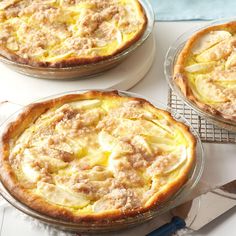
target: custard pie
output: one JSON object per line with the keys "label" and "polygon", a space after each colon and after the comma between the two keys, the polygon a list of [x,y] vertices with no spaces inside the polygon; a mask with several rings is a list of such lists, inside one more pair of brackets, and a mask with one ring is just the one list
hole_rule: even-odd
{"label": "custard pie", "polygon": [[8,125],[1,139],[0,166],[0,175],[2,183],[15,198],[36,211],[51,217],[72,222],[93,222],[119,219],[140,214],[164,202],[176,193],[186,182],[195,163],[195,156],[196,142],[188,127],[172,118],[168,112],[157,108],[144,99],[120,96],[116,91],[106,92],[91,91],[81,94],[69,94],[54,99],[32,104],[26,107],[18,117]]}
{"label": "custard pie", "polygon": [[147,19],[144,9],[138,0],[2,0],[0,3],[0,54],[10,60],[35,66],[56,67],[65,67],[86,64],[101,61],[111,57],[123,51],[140,39],[146,29]]}
{"label": "custard pie", "polygon": [[225,24],[212,26],[199,31],[188,40],[178,57],[174,70],[174,79],[182,91],[185,96],[203,110],[211,114],[225,119],[231,122],[236,122],[236,21]]}

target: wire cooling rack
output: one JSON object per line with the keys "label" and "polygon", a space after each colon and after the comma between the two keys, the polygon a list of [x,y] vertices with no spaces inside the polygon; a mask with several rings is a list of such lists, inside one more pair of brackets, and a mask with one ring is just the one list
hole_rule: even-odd
{"label": "wire cooling rack", "polygon": [[233,133],[223,129],[219,128],[205,120],[206,119],[202,118],[194,111],[186,105],[173,93],[171,89],[169,89],[168,96],[168,106],[175,111],[182,115],[190,122],[193,127],[199,134],[202,141],[202,142],[211,143],[231,143],[236,144],[236,133]]}

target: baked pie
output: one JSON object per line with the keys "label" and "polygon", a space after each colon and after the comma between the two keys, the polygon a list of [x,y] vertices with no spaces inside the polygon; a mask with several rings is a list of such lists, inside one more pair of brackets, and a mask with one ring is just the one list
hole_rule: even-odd
{"label": "baked pie", "polygon": [[200,108],[205,111],[233,122],[236,122],[236,21],[225,24],[212,26],[199,31],[188,40],[178,57],[174,70],[174,79],[186,97],[192,101]]}
{"label": "baked pie", "polygon": [[0,54],[10,60],[35,66],[56,67],[65,67],[86,64],[101,61],[111,57],[121,52],[136,42],[143,34],[146,28],[147,22],[147,18],[143,8],[138,0],[2,0],[0,3]]}
{"label": "baked pie", "polygon": [[2,137],[2,148],[0,154],[0,177],[4,185],[15,198],[36,211],[55,218],[73,222],[90,222],[117,219],[133,216],[146,211],[165,201],[179,190],[187,180],[195,161],[195,138],[184,124],[173,119],[168,112],[157,108],[144,99],[120,96],[116,91],[108,92],[91,91],[81,94],[70,94],[50,100],[29,105],[16,119],[8,125]]}

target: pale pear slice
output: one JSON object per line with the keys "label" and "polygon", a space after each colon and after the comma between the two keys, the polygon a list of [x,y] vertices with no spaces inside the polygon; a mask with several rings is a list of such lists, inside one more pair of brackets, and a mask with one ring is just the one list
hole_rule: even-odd
{"label": "pale pear slice", "polygon": [[194,46],[192,50],[192,51],[194,55],[199,54],[200,54],[204,51],[208,49],[218,43],[222,41],[231,37],[231,34],[227,31],[222,30],[220,31],[212,31],[206,34],[199,39]]}
{"label": "pale pear slice", "polygon": [[186,67],[185,66],[185,71],[192,73],[197,73],[195,72],[201,73],[210,72],[213,67],[215,64],[215,62],[208,62],[204,63],[198,63],[190,65]]}
{"label": "pale pear slice", "polygon": [[97,107],[100,105],[101,105],[101,100],[96,99],[93,99],[89,100],[85,100],[74,102],[68,103],[72,108],[77,109],[87,109]]}
{"label": "pale pear slice", "polygon": [[102,171],[97,171],[93,170],[89,172],[88,173],[89,180],[94,181],[102,181],[105,185],[105,180],[109,178],[113,178],[114,177],[112,172],[109,170],[105,169]]}
{"label": "pale pear slice", "polygon": [[[49,144],[49,139],[50,139],[54,140],[54,136],[50,136],[52,137],[42,137],[39,139],[34,141],[31,145],[34,148],[43,148],[48,146],[50,148],[56,149],[56,150],[64,152],[67,152],[75,156],[76,157],[82,157],[85,152],[84,148],[80,142],[69,138],[66,138],[66,141],[62,141],[59,139],[60,141],[61,142],[54,142],[51,144]],[[60,132],[61,128],[58,126],[57,125],[56,130]],[[56,137],[55,138],[56,141],[59,138]]]}
{"label": "pale pear slice", "polygon": [[7,44],[7,48],[8,48],[13,51],[17,51],[19,48],[18,43],[15,41],[11,42],[8,42]]}
{"label": "pale pear slice", "polygon": [[158,136],[169,137],[170,135],[170,130],[161,124],[160,123],[158,120],[152,119],[154,120],[141,120],[140,123],[142,124],[140,124],[145,130],[144,134],[156,136],[158,133]]}
{"label": "pale pear slice", "polygon": [[172,134],[173,131],[171,129],[167,123],[168,121],[164,119],[159,119],[161,120],[155,119],[150,120],[158,126],[158,127],[162,129],[166,132],[170,134]]}
{"label": "pale pear slice", "polygon": [[61,188],[55,185],[44,182],[38,182],[37,188],[36,192],[44,198],[48,200],[50,202],[59,205],[67,207],[78,208],[82,208],[88,205],[90,201],[89,200],[84,194],[68,192]]}
{"label": "pale pear slice", "polygon": [[207,50],[197,56],[196,59],[197,62],[204,62],[217,61],[221,59],[226,58],[233,50],[233,46],[232,42],[236,39],[232,37],[233,38],[227,39],[221,42]]}
{"label": "pale pear slice", "polygon": [[178,160],[175,164],[171,165],[167,168],[165,169],[164,174],[168,174],[174,171],[175,170],[187,160],[187,151],[185,146],[181,146],[177,148],[178,149],[173,152],[176,156],[177,156]]}
{"label": "pale pear slice", "polygon": [[205,80],[202,76],[197,76],[195,80],[195,84],[198,95],[199,94],[205,99],[210,102],[223,102],[227,101],[227,99],[225,95],[221,92],[220,93],[220,89],[217,88],[216,85],[213,84],[208,82],[206,78]]}
{"label": "pale pear slice", "polygon": [[37,160],[42,163],[43,166],[46,162],[48,164],[51,171],[56,171],[64,168],[69,164],[63,161],[62,160],[47,156],[43,155],[39,153],[38,154],[35,152],[29,149],[25,149],[24,154],[25,158],[31,160]]}
{"label": "pale pear slice", "polygon": [[[76,157],[80,157],[84,155],[86,153],[86,149],[81,143],[81,142],[71,139],[67,138],[68,139],[68,143],[70,144],[66,144],[65,142],[65,145],[69,146],[69,149],[67,150],[71,149],[71,150]],[[58,148],[65,151],[66,151],[66,148],[65,150],[63,146]]]}
{"label": "pale pear slice", "polygon": [[112,203],[111,199],[107,198],[102,198],[100,199],[94,203],[93,208],[92,208],[94,212],[102,212],[115,209],[113,202]]}
{"label": "pale pear slice", "polygon": [[[77,196],[78,194],[79,198],[81,193],[83,197],[85,195],[82,193],[76,192],[72,189],[71,189],[69,181],[61,181],[56,178],[55,179],[55,183],[56,187],[57,187],[72,195],[73,195]],[[85,196],[85,197],[89,199],[88,196]]]}
{"label": "pale pear slice", "polygon": [[116,135],[122,135],[127,133],[127,130],[129,130],[129,134],[132,135],[137,135],[135,134],[144,135],[151,135],[156,136],[157,134],[164,137],[169,135],[169,133],[164,129],[160,127],[150,120],[150,121],[145,119],[141,120],[135,120],[125,119],[121,119],[121,121],[119,125],[114,129],[113,133]]}
{"label": "pale pear slice", "polygon": [[106,39],[106,40],[108,43],[108,45],[115,40],[116,40],[117,44],[117,46],[121,44],[122,44],[123,40],[122,34],[120,30],[114,24],[110,22],[103,22],[99,27],[96,33],[97,38],[102,39]]}
{"label": "pale pear slice", "polygon": [[144,137],[140,135],[136,135],[132,140],[131,142],[136,146],[141,148],[142,149],[147,151],[147,153],[151,155],[152,153],[153,152],[151,147],[147,141]]}
{"label": "pale pear slice", "polygon": [[56,61],[68,58],[70,55],[71,57],[72,52],[70,51],[68,51],[68,52],[60,54],[55,56],[51,56],[50,58],[50,56],[45,59],[47,62],[56,62]]}
{"label": "pale pear slice", "polygon": [[109,157],[110,161],[112,159],[116,159],[117,157],[124,156],[126,154],[132,153],[133,152],[133,148],[132,147],[129,143],[121,141],[119,141],[114,147]]}
{"label": "pale pear slice", "polygon": [[22,162],[22,169],[23,173],[25,176],[29,181],[34,183],[38,181],[40,177],[40,175],[41,175],[39,171],[38,171],[30,165],[30,163],[26,161]]}
{"label": "pale pear slice", "polygon": [[117,141],[113,136],[108,133],[104,131],[101,131],[98,135],[98,141],[100,145],[104,151],[108,151],[111,152],[115,145],[116,145]]}
{"label": "pale pear slice", "polygon": [[123,37],[121,31],[117,29],[116,36],[116,37],[118,44],[119,45],[123,43]]}
{"label": "pale pear slice", "polygon": [[186,147],[183,145],[179,146],[178,145],[174,151],[170,153],[165,155],[157,156],[155,161],[147,168],[146,174],[151,177],[158,176],[160,176],[164,174],[168,174],[179,168],[186,160],[187,158],[187,154]]}
{"label": "pale pear slice", "polygon": [[230,55],[227,60],[225,64],[225,68],[228,69],[233,68],[231,67],[236,67],[236,51],[234,50]]}

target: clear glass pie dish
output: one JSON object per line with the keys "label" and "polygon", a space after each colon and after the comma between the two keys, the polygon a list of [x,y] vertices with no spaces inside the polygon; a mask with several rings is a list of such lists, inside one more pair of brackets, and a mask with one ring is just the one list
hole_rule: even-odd
{"label": "clear glass pie dish", "polygon": [[180,89],[178,85],[174,82],[173,77],[174,67],[179,54],[183,48],[187,40],[194,34],[199,31],[211,26],[223,24],[228,22],[235,21],[236,19],[236,18],[229,18],[225,19],[221,19],[208,23],[205,25],[200,27],[196,27],[192,29],[191,29],[180,36],[169,48],[167,52],[165,57],[164,68],[165,77],[167,81],[167,82],[172,90],[183,102],[195,111],[203,118],[210,121],[210,122],[219,127],[234,132],[236,132],[236,122],[231,121],[219,116],[213,115],[201,109],[193,102],[186,98]]}
{"label": "clear glass pie dish", "polygon": [[[172,113],[172,115],[175,119],[184,123],[189,126],[191,131],[195,137],[197,142],[196,149],[196,160],[195,164],[189,174],[187,182],[180,188],[178,192],[168,199],[164,203],[160,204],[151,210],[144,212],[132,217],[128,217],[117,220],[109,220],[96,223],[90,223],[86,222],[76,223],[56,219],[40,213],[35,211],[28,207],[24,204],[19,201],[11,195],[0,181],[0,193],[5,200],[9,202],[12,206],[26,214],[44,223],[62,230],[77,232],[101,233],[102,232],[114,231],[126,228],[135,226],[145,222],[168,211],[178,205],[184,202],[185,199],[189,194],[195,187],[199,181],[203,171],[204,165],[203,148],[199,137],[197,133],[188,123],[185,118],[176,113]],[[146,98],[138,94],[133,93],[129,92],[119,91],[120,96],[133,97],[138,97],[143,98],[149,101],[157,107],[165,110],[170,111],[169,108],[155,101]],[[0,129],[0,135],[7,125],[17,117],[24,109],[23,107],[7,119],[2,125]],[[86,92],[86,90],[79,91],[75,91],[59,94],[52,96],[40,100],[38,101],[43,101],[61,96],[67,94],[76,94]]]}
{"label": "clear glass pie dish", "polygon": [[134,52],[138,48],[143,44],[152,32],[154,23],[154,13],[151,5],[148,0],[139,0],[145,12],[147,19],[147,23],[146,28],[143,34],[140,39],[139,39],[125,50],[107,59],[98,62],[81,65],[76,66],[56,68],[48,67],[41,67],[33,66],[12,61],[1,55],[0,56],[0,61],[13,70],[22,74],[34,77],[45,79],[70,79],[74,78],[77,79],[87,77],[101,73],[105,71],[114,67],[123,61],[128,56]]}

